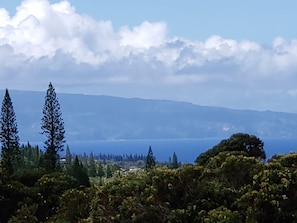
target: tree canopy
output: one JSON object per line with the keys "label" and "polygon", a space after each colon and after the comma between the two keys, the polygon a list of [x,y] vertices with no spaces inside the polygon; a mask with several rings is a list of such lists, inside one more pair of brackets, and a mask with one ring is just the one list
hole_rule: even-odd
{"label": "tree canopy", "polygon": [[244,133],[237,133],[232,135],[229,139],[225,139],[223,140],[217,145],[203,153],[202,153],[197,157],[195,162],[200,165],[204,165],[208,162],[210,158],[215,156],[219,154],[220,152],[231,151],[245,152],[247,156],[250,156],[264,160],[266,159],[266,154],[264,148],[264,144],[258,137]]}

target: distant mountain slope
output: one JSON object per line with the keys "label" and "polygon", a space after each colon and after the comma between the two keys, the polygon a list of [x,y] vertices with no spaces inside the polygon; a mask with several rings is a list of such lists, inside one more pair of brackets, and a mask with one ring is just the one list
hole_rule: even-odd
{"label": "distant mountain slope", "polygon": [[[74,94],[57,94],[60,103],[66,131],[67,141],[109,139],[152,139],[175,138],[194,138],[217,137],[225,138],[236,132],[244,132],[257,135],[259,137],[297,137],[297,114],[286,113],[267,111],[263,112],[244,110],[237,110],[222,108],[201,106],[188,103],[160,100],[129,99],[107,96],[97,96]],[[15,110],[21,141],[41,141],[45,138],[40,135],[40,125],[44,100],[45,92],[16,91],[10,90],[10,95],[12,99]],[[0,93],[1,102],[5,91],[2,90]]]}

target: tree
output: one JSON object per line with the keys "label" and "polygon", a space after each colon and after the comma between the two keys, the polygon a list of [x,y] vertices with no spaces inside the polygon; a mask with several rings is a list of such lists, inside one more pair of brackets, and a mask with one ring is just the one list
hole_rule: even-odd
{"label": "tree", "polygon": [[105,176],[105,173],[104,168],[101,162],[100,162],[98,166],[98,176],[101,178]]}
{"label": "tree", "polygon": [[208,162],[210,158],[215,156],[219,154],[220,152],[231,151],[238,151],[246,153],[247,156],[254,157],[263,160],[267,159],[266,158],[266,154],[264,150],[264,143],[258,138],[256,136],[243,133],[236,133],[238,134],[233,134],[229,139],[225,139],[223,140],[217,145],[207,151],[203,153],[198,156],[195,162],[199,165],[204,165]]}
{"label": "tree", "polygon": [[153,155],[153,153],[151,147],[150,145],[148,153],[146,160],[146,164],[145,166],[146,170],[149,170],[154,168],[156,164],[155,159]]}
{"label": "tree", "polygon": [[89,158],[88,169],[88,173],[89,177],[93,177],[97,176],[96,167],[96,165],[93,154],[91,151]]}
{"label": "tree", "polygon": [[66,153],[65,157],[66,163],[65,162],[66,171],[69,171],[70,167],[71,169],[72,158],[72,154],[71,154],[69,146],[67,145],[66,149]]}
{"label": "tree", "polygon": [[0,123],[1,127],[0,138],[2,145],[2,155],[1,164],[4,169],[11,175],[14,171],[15,166],[19,160],[20,151],[19,148],[19,139],[16,120],[16,116],[15,115],[13,106],[8,90],[6,89],[4,98],[2,103]]}
{"label": "tree", "polygon": [[176,154],[174,151],[172,158],[171,164],[171,168],[173,168],[174,169],[179,167],[178,159]]}
{"label": "tree", "polygon": [[81,185],[89,187],[90,185],[89,176],[88,178],[87,170],[79,160],[77,156],[76,156],[72,165],[71,172],[70,170],[70,175],[74,177],[78,180],[80,186]]}
{"label": "tree", "polygon": [[60,105],[56,96],[55,89],[50,82],[45,98],[45,103],[43,109],[43,116],[41,126],[42,134],[46,135],[46,139],[44,143],[45,147],[44,163],[43,164],[45,168],[49,170],[53,170],[57,169],[59,156],[58,152],[63,150],[64,145],[65,141],[65,136],[64,123],[62,118],[62,114],[60,110]]}

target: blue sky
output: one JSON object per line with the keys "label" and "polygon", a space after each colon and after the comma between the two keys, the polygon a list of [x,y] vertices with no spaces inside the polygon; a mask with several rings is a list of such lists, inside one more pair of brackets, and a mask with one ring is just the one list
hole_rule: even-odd
{"label": "blue sky", "polygon": [[197,104],[244,109],[269,110],[297,112],[297,39],[297,29],[295,28],[297,1],[273,1],[263,0],[237,1],[233,0],[185,1],[152,1],[79,0],[65,1],[29,0],[24,1],[8,0],[0,1],[0,88],[35,90],[45,90],[49,81],[52,81],[58,92],[94,94],[104,94],[127,97],[166,99],[191,102]]}

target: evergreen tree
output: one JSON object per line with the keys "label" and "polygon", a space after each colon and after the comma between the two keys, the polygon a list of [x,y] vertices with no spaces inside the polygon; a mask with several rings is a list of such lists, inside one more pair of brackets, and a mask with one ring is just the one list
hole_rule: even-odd
{"label": "evergreen tree", "polygon": [[43,155],[42,152],[41,150],[40,152],[38,145],[33,146],[28,142],[25,146],[23,143],[20,147],[20,162],[21,160],[20,167],[23,169],[30,169],[38,167],[40,163],[41,156]]}
{"label": "evergreen tree", "polygon": [[88,157],[86,153],[84,152],[82,157],[80,157],[80,159],[82,163],[86,168],[88,164]]}
{"label": "evergreen tree", "polygon": [[171,168],[173,168],[174,169],[179,167],[179,165],[176,153],[174,151],[172,158],[171,164]]}
{"label": "evergreen tree", "polygon": [[107,164],[106,169],[106,178],[111,178],[113,174],[112,167],[110,164]]}
{"label": "evergreen tree", "polygon": [[45,103],[43,109],[43,116],[41,126],[42,134],[46,135],[46,139],[44,143],[45,145],[45,153],[43,163],[44,167],[49,170],[53,170],[57,169],[58,165],[59,156],[58,152],[63,150],[64,145],[65,141],[65,136],[64,123],[62,118],[62,114],[60,110],[60,105],[56,96],[55,89],[50,82],[45,98]]}
{"label": "evergreen tree", "polygon": [[19,139],[16,120],[16,116],[15,115],[13,106],[8,90],[6,89],[4,98],[2,103],[0,123],[1,127],[0,138],[2,145],[2,155],[1,164],[4,169],[10,174],[12,174],[16,165],[20,160],[19,159],[20,155],[19,144]]}
{"label": "evergreen tree", "polygon": [[80,185],[87,186],[87,187],[90,186],[89,178],[86,170],[83,165],[79,160],[77,156],[76,156],[72,165],[71,172],[70,170],[70,175],[71,175],[77,179]]}
{"label": "evergreen tree", "polygon": [[97,176],[96,167],[96,165],[93,154],[91,151],[89,158],[88,169],[88,173],[89,177],[93,177]]}
{"label": "evergreen tree", "polygon": [[69,146],[67,144],[65,157],[66,161],[66,166],[70,166],[72,161],[72,154],[71,154]]}
{"label": "evergreen tree", "polygon": [[153,155],[153,153],[151,147],[150,145],[148,153],[146,160],[146,164],[145,166],[146,170],[149,170],[154,168],[156,164],[155,159]]}
{"label": "evergreen tree", "polygon": [[71,154],[69,146],[67,145],[66,149],[65,160],[65,169],[68,174],[71,170],[72,166],[72,154]]}
{"label": "evergreen tree", "polygon": [[105,173],[104,168],[101,162],[100,161],[98,168],[98,176],[101,178],[105,176]]}

